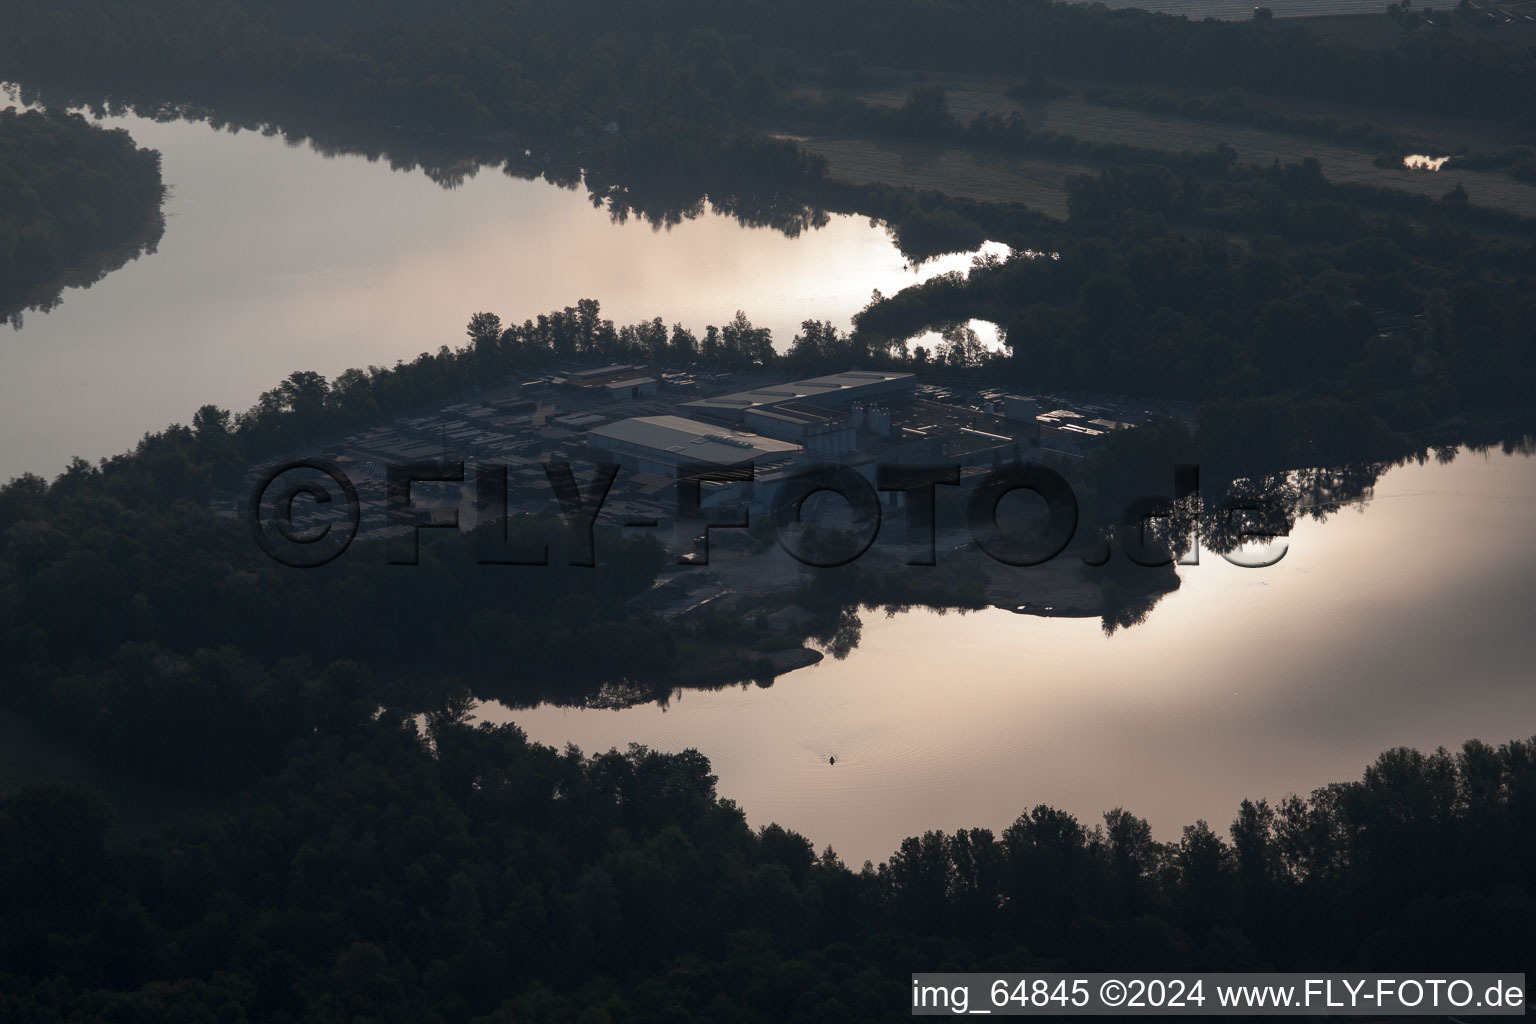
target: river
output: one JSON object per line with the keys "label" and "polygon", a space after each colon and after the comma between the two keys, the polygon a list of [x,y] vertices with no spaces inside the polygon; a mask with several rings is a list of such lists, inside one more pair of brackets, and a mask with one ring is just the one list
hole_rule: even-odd
{"label": "river", "polygon": [[[1148,818],[1164,840],[1199,817],[1223,829],[1243,797],[1277,797],[1357,775],[1380,750],[1395,745],[1455,745],[1472,736],[1496,742],[1536,733],[1536,636],[1528,622],[1536,597],[1536,462],[1522,456],[1463,454],[1451,464],[1406,465],[1386,473],[1367,502],[1295,529],[1287,558],[1269,570],[1243,570],[1209,556],[1140,624],[1106,636],[1097,619],[1040,618],[1007,613],[866,615],[861,646],[848,657],[782,676],[772,687],[678,692],[666,703],[618,711],[482,706],[482,718],[517,721],[537,740],[598,751],[636,741],[667,749],[695,746],[714,761],[722,794],[741,803],[754,825],[778,820],[854,861],[886,858],[904,836],[932,828],[1003,827],[1028,806],[1048,801],[1089,821],[1120,804]],[[241,410],[292,370],[386,364],[463,340],[463,324],[479,309],[516,321],[593,296],[618,323],[659,315],[700,330],[742,309],[784,344],[804,317],[846,324],[871,295],[970,263],[964,254],[912,268],[882,229],[865,218],[839,215],[795,238],[710,213],[660,231],[637,221],[617,225],[583,193],[484,170],[452,190],[359,156],[328,157],[273,137],[128,117],[111,120],[164,154],[168,223],[161,246],[0,340],[0,479],[26,471],[55,474],[72,454],[100,459],[210,401]]]}
{"label": "river", "polygon": [[997,610],[960,614],[865,612],[861,645],[850,656],[784,675],[772,687],[676,692],[668,703],[617,710],[481,706],[484,720],[517,722],[534,740],[597,752],[637,742],[669,751],[694,746],[712,760],[722,794],[739,802],[755,826],[776,821],[836,850],[850,864],[887,858],[904,837],[929,829],[1002,828],[1038,802],[1066,809],[1090,825],[1118,805],[1147,818],[1160,840],[1178,840],[1181,827],[1203,818],[1223,834],[1243,798],[1271,799],[1355,778],[1379,752],[1397,745],[1454,748],[1474,736],[1495,744],[1536,734],[1536,635],[1529,626],[1536,593],[1536,459],[1464,452],[1451,464],[1412,464],[1387,471],[1367,501],[1346,506],[1323,522],[1299,522],[1281,562],[1268,569],[1241,569],[1207,553],[1140,624],[1106,636],[1098,619],[1034,617]]}
{"label": "river", "polygon": [[969,253],[910,265],[883,228],[864,217],[838,214],[796,238],[711,213],[659,230],[635,219],[619,225],[584,192],[486,170],[448,190],[419,173],[400,173],[360,156],[329,156],[258,133],[215,131],[203,124],[125,116],[102,120],[162,153],[162,174],[170,190],[160,247],[85,289],[70,289],[50,314],[27,313],[23,328],[0,335],[0,481],[29,471],[52,476],[77,455],[92,461],[123,451],[146,432],[187,421],[207,401],[241,412],[295,369],[333,375],[352,366],[386,365],[464,341],[469,315],[485,309],[517,322],[594,297],[619,325],[660,316],[696,330],[728,322],[740,308],[785,348],[803,319],[829,320],[845,330],[876,288],[888,294],[939,273],[969,268]]}

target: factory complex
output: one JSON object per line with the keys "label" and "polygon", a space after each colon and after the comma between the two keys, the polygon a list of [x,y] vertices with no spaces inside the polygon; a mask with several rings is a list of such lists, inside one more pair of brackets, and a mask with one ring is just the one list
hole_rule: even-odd
{"label": "factory complex", "polygon": [[[610,365],[515,377],[484,388],[470,398],[412,412],[319,445],[316,453],[336,465],[358,486],[364,534],[383,537],[404,534],[414,526],[390,515],[383,482],[389,465],[462,461],[468,470],[464,483],[414,485],[415,502],[437,489],[431,503],[437,508],[458,498],[460,524],[474,523],[473,466],[506,466],[510,514],[559,511],[544,466],[569,462],[578,479],[589,478],[596,464],[618,464],[619,471],[598,519],[618,526],[641,522],[667,525],[678,514],[678,481],[713,476],[732,478],[703,484],[699,508],[716,514],[760,511],[770,506],[779,485],[814,466],[843,466],[874,483],[878,465],[958,465],[962,489],[976,486],[992,470],[1008,463],[1044,458],[1079,459],[1109,432],[1144,422],[1150,410],[1128,410],[1113,402],[1077,402],[895,371],[857,369],[795,381],[760,373],[704,373],[689,367]],[[326,513],[296,506],[295,526]],[[902,495],[887,491],[880,499],[894,508]],[[235,513],[239,499],[222,503]],[[253,481],[268,467],[252,468]]]}

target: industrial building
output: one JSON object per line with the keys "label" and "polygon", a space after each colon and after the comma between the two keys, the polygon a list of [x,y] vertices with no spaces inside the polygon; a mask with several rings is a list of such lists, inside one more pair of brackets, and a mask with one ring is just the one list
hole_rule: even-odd
{"label": "industrial building", "polygon": [[1010,422],[1025,424],[1038,436],[1038,426],[1037,419],[1040,411],[1037,401],[1031,398],[1007,395],[996,403],[996,411]]}
{"label": "industrial building", "polygon": [[621,398],[635,397],[631,389],[646,381],[650,386],[647,394],[655,394],[657,381],[646,374],[643,367],[630,364],[612,364],[602,367],[569,371],[549,377],[545,383],[572,391],[599,394],[606,390],[610,398]]}
{"label": "industrial building", "polygon": [[763,459],[781,459],[799,454],[803,450],[801,445],[768,437],[726,429],[682,417],[669,415],[633,418],[591,428],[587,434],[587,446],[632,472],[650,474],[670,480],[677,479],[679,467],[711,466],[724,468],[753,463]]}
{"label": "industrial building", "polygon": [[797,402],[790,402],[779,405],[758,407],[747,409],[743,417],[745,427],[760,435],[801,445],[810,455],[837,456],[852,454],[857,448],[855,424],[848,412],[813,406]]}
{"label": "industrial building", "polygon": [[658,389],[658,381],[652,376],[633,376],[607,383],[603,385],[610,399],[618,401],[629,400],[637,400],[655,396]]}
{"label": "industrial building", "polygon": [[914,395],[917,379],[910,373],[850,370],[839,373],[789,383],[769,385],[754,390],[698,399],[680,404],[677,409],[680,414],[697,419],[733,425],[743,424],[749,411],[775,408],[789,403],[827,408],[845,407],[857,401],[890,400]]}
{"label": "industrial building", "polygon": [[[545,465],[551,461],[620,463],[623,469],[602,515],[619,526],[644,519],[667,525],[678,510],[677,479],[684,469],[753,467],[754,481],[702,485],[698,500],[706,510],[771,508],[780,487],[800,474],[832,463],[875,482],[880,465],[957,465],[963,492],[998,466],[1042,455],[1081,458],[1112,431],[1134,427],[1150,414],[1113,401],[1093,405],[1080,399],[1022,394],[1001,386],[975,388],[962,379],[918,380],[910,373],[854,370],[784,384],[772,375],[613,364],[600,367],[555,366],[537,380],[509,379],[432,408],[414,410],[338,438],[326,452],[356,478],[362,498],[362,528],[375,536],[398,527],[388,519],[384,488],[387,467],[397,463],[454,459],[507,468],[509,508],[526,514],[548,509],[551,498]],[[881,495],[882,506],[897,510],[903,499],[898,491]]]}

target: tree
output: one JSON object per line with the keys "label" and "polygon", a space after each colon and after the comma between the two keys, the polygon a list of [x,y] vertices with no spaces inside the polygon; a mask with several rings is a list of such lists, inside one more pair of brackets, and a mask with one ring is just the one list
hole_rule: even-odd
{"label": "tree", "polygon": [[666,359],[670,350],[670,339],[668,330],[663,320],[658,316],[648,323],[640,326],[640,354],[642,358],[653,361],[662,361]]}
{"label": "tree", "polygon": [[65,285],[89,285],[147,249],[152,252],[164,228],[159,152],[136,148],[127,132],[94,125],[80,115],[53,109],[23,111],[0,109],[0,180],[6,200],[0,204],[0,326],[8,322],[21,329],[23,309],[49,310],[58,304]]}
{"label": "tree", "polygon": [[773,362],[776,355],[773,349],[770,329],[754,327],[743,311],[738,310],[731,322],[721,329],[721,344],[728,358],[748,365],[765,366]]}
{"label": "tree", "polygon": [[1111,861],[1120,891],[1120,895],[1129,911],[1134,912],[1144,905],[1144,893],[1152,873],[1158,864],[1159,848],[1153,840],[1149,823],[1120,807],[1103,814]]}
{"label": "tree", "polygon": [[946,90],[941,83],[924,81],[914,84],[901,109],[902,126],[907,134],[919,136],[946,136],[954,133],[958,126],[950,114]]}
{"label": "tree", "polygon": [[1266,890],[1280,875],[1279,851],[1274,842],[1276,815],[1267,800],[1252,801],[1244,799],[1240,806],[1239,813],[1230,826],[1230,832],[1235,850],[1238,873],[1246,892],[1253,894]]}
{"label": "tree", "polygon": [[489,362],[497,352],[503,329],[500,316],[489,312],[479,312],[472,315],[465,330],[476,355],[483,363]]}
{"label": "tree", "polygon": [[318,423],[325,410],[330,391],[327,379],[315,371],[295,371],[279,385],[277,390],[283,408],[290,413],[302,432],[313,429]]}
{"label": "tree", "polygon": [[1193,825],[1185,827],[1175,858],[1182,886],[1186,913],[1191,924],[1201,933],[1230,917],[1232,895],[1230,862],[1231,852],[1202,819]]}
{"label": "tree", "polygon": [[489,312],[477,312],[471,316],[465,332],[472,342],[480,342],[499,339],[502,329],[501,319],[497,314]]}
{"label": "tree", "polygon": [[64,782],[33,783],[0,800],[0,877],[6,880],[8,900],[45,909],[89,895],[93,887],[94,877],[106,860],[106,835],[111,813],[104,800],[95,792]]}
{"label": "tree", "polygon": [[692,362],[698,356],[698,340],[692,332],[679,323],[673,325],[670,344],[670,354],[672,359],[679,362]]}
{"label": "tree", "polygon": [[228,438],[231,424],[231,413],[212,404],[205,404],[197,410],[193,418],[193,428],[200,442],[212,443],[221,443]]}
{"label": "tree", "polygon": [[907,927],[931,932],[942,929],[947,898],[951,888],[953,872],[947,838],[943,832],[929,830],[920,837],[906,837],[881,871],[898,911]]}
{"label": "tree", "polygon": [[799,371],[807,371],[824,367],[839,357],[844,346],[835,326],[827,321],[805,320],[801,326],[801,330],[795,337],[786,356],[788,363]]}
{"label": "tree", "polygon": [[986,359],[987,352],[976,331],[967,324],[962,323],[948,326],[941,333],[942,340],[938,348],[936,359],[941,363],[960,369],[970,369],[982,366]]}

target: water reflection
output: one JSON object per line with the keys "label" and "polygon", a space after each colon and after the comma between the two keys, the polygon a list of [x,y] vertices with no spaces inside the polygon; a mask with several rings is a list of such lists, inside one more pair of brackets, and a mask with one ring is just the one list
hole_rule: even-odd
{"label": "water reflection", "polygon": [[1403,166],[1410,169],[1419,169],[1433,171],[1438,171],[1451,158],[1447,156],[1434,157],[1421,154],[1416,154],[1403,157]]}
{"label": "water reflection", "polygon": [[591,180],[584,191],[580,171],[527,154],[515,168],[500,156],[494,165],[443,150],[443,140],[413,137],[384,144],[360,136],[322,144],[314,136],[243,129],[232,119],[210,121],[223,131],[181,119],[184,108],[164,105],[129,115],[121,105],[98,103],[109,125],[128,128],[138,144],[161,150],[167,186],[166,229],[155,255],[131,263],[85,290],[72,290],[51,314],[31,316],[0,350],[0,479],[30,471],[53,475],[77,454],[92,461],[125,450],[147,431],[186,421],[204,402],[242,411],[287,374],[305,368],[333,377],[347,368],[390,363],[463,341],[464,324],[475,310],[492,310],[514,323],[594,296],[619,324],[660,316],[702,332],[744,310],[784,349],[804,319],[829,320],[845,331],[875,290],[890,293],[934,275],[969,269],[970,256],[964,253],[916,264],[896,249],[886,229],[864,217],[815,211],[727,193],[674,209]]}
{"label": "water reflection", "polygon": [[[617,168],[595,165],[580,139],[529,146],[504,132],[475,137],[409,129],[397,124],[389,131],[318,116],[310,111],[281,111],[225,101],[211,107],[152,95],[131,97],[86,83],[33,82],[0,84],[0,89],[23,104],[85,110],[98,119],[129,119],[164,124],[179,122],[204,123],[217,130],[279,138],[291,149],[306,145],[328,159],[357,155],[404,173],[420,172],[444,190],[460,189],[486,168],[523,181],[542,181],[568,190],[585,189],[594,208],[605,210],[616,225],[639,219],[655,228],[671,227],[710,214],[729,216],[747,228],[771,228],[792,238],[824,225],[837,213],[885,218],[888,236],[908,258],[918,263],[949,253],[976,250],[985,240],[978,225],[959,217],[942,230],[891,189],[868,190],[828,181],[802,164],[807,158],[792,148],[767,141],[759,159],[736,162],[728,172],[677,156],[651,172],[636,166]],[[1040,227],[1053,223],[1043,218],[1031,222]]]}
{"label": "water reflection", "polygon": [[[1036,618],[1096,620],[1105,638],[1157,621],[1166,601],[1206,566],[1239,567],[1255,580],[1290,558],[1296,535],[1371,504],[1382,475],[1407,467],[1451,464],[1460,450],[1469,458],[1536,454],[1536,438],[1525,436],[1477,448],[1423,447],[1391,460],[1245,476],[1180,499],[1161,499],[1153,519],[1115,522],[1101,518],[1102,481],[1082,508],[1086,513],[1069,547],[1042,564],[1008,564],[1010,545],[1035,543],[1034,525],[999,506],[1000,535],[987,539],[985,555],[966,520],[970,498],[947,490],[936,493],[935,522],[941,525],[930,548],[928,531],[893,521],[853,563],[811,570],[770,541],[728,531],[711,540],[709,571],[678,570],[667,587],[699,590],[675,608],[674,632],[695,654],[674,660],[662,674],[604,680],[568,674],[559,679],[505,681],[477,674],[479,695],[518,709],[545,705],[608,710],[653,703],[664,709],[686,692],[774,686],[785,673],[817,659],[844,661],[861,646],[870,620],[999,610]],[[794,530],[793,547],[824,552],[859,546],[853,532],[809,525],[810,515]],[[1094,489],[1094,482],[1078,475],[1073,484]]]}
{"label": "water reflection", "polygon": [[[1430,749],[1476,736],[1495,743],[1536,730],[1536,689],[1529,686],[1536,641],[1526,622],[1536,597],[1536,548],[1528,541],[1536,507],[1536,462],[1515,455],[1427,450],[1377,476],[1361,501],[1311,504],[1295,523],[1288,557],[1270,570],[1243,570],[1214,557],[1180,571],[1183,582],[1140,627],[1107,635],[1097,620],[1010,615],[1007,611],[863,613],[857,652],[781,678],[771,687],[675,691],[669,703],[608,710],[481,708],[487,720],[516,720],[537,740],[596,751],[637,741],[662,749],[696,747],[712,759],[723,794],[742,803],[755,825],[777,820],[837,849],[846,859],[883,858],[907,835],[931,828],[1003,827],[1023,809],[1044,800],[1088,819],[1121,804],[1150,818],[1160,839],[1174,839],[1181,825],[1206,816],[1219,829],[1242,797],[1278,796],[1354,776],[1382,749],[1401,744]],[[1365,478],[1310,474],[1298,481],[1297,494],[1338,497]]]}
{"label": "water reflection", "polygon": [[152,216],[135,235],[111,247],[85,255],[58,278],[39,283],[23,294],[13,295],[0,311],[0,328],[8,324],[17,331],[24,328],[27,314],[45,315],[58,308],[67,289],[89,289],[112,273],[143,256],[155,254],[165,229],[163,210]]}

